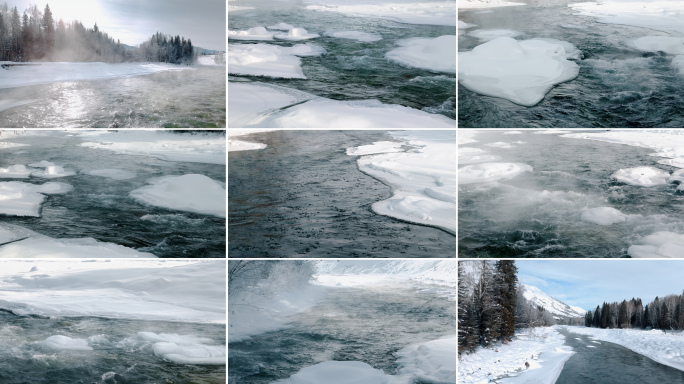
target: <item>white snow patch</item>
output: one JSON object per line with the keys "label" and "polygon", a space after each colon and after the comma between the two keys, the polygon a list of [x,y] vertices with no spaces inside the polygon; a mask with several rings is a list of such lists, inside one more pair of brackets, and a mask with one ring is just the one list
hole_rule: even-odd
{"label": "white snow patch", "polygon": [[254,27],[247,30],[228,30],[228,38],[236,40],[273,40],[273,36],[276,32],[270,32],[265,27],[260,26],[258,27]]}
{"label": "white snow patch", "polygon": [[326,36],[338,38],[355,40],[363,42],[372,42],[382,40],[382,36],[378,34],[375,34],[357,31],[328,31],[323,34]]}
{"label": "white snow patch", "polygon": [[25,166],[20,164],[16,164],[5,168],[0,168],[0,178],[28,178],[33,171],[29,169]]}
{"label": "white snow patch", "polygon": [[667,184],[670,174],[666,171],[651,167],[644,166],[640,167],[621,169],[612,174],[611,177],[616,180],[627,184],[644,187],[649,187]]}
{"label": "white snow patch", "polygon": [[533,171],[532,167],[528,165],[519,163],[482,163],[484,164],[469,165],[459,168],[458,175],[458,184],[466,184],[487,182],[491,182],[513,178],[523,173]]}
{"label": "white snow patch", "polygon": [[432,383],[456,383],[456,378],[457,343],[456,336],[432,341],[407,347],[394,354],[399,358],[397,363],[400,367],[398,371],[399,375],[411,375],[422,381]]}
{"label": "white snow patch", "polygon": [[69,184],[52,182],[43,184],[35,184],[13,181],[7,182],[0,182],[0,214],[15,216],[27,216],[40,217],[40,207],[46,195],[55,194],[63,194],[72,191],[73,187]]}
{"label": "white snow patch", "polygon": [[620,222],[624,222],[626,220],[626,216],[618,210],[614,208],[610,207],[597,207],[595,208],[587,209],[582,212],[581,219],[586,221],[600,225],[609,225]]}
{"label": "white snow patch", "polygon": [[457,37],[454,35],[444,35],[434,38],[413,38],[400,40],[395,43],[401,47],[392,50],[386,53],[386,58],[405,66],[421,68],[437,72],[456,73],[456,43]]}
{"label": "white snow patch", "polygon": [[535,39],[520,41],[507,37],[500,37],[475,47],[472,51],[459,53],[459,81],[470,90],[485,95],[503,98],[524,106],[532,106],[540,102],[554,85],[574,79],[579,74],[579,65],[566,59],[578,57],[579,52],[571,43],[550,39]]}
{"label": "white snow patch", "polygon": [[163,359],[180,364],[209,365],[226,365],[226,345],[215,345],[212,339],[189,335],[167,334],[157,334],[150,332],[138,332],[138,337],[143,340],[154,342],[152,349],[155,355]]}
{"label": "white snow patch", "polygon": [[264,76],[278,78],[293,78],[306,79],[301,68],[301,60],[289,52],[287,48],[280,47],[275,45],[263,44],[228,44],[228,73],[231,74],[257,76]]}
{"label": "white snow patch", "polygon": [[654,52],[661,51],[669,54],[678,55],[684,54],[684,38],[665,36],[644,36],[631,41],[634,47],[641,51],[648,52]]}
{"label": "white snow patch", "polygon": [[142,187],[129,193],[131,197],[143,203],[171,209],[211,215],[222,217],[226,217],[226,190],[224,185],[206,176],[197,174],[188,174],[180,176],[165,176],[147,181],[151,185]]}
{"label": "white snow patch", "polygon": [[109,150],[121,154],[129,155],[150,156],[167,161],[191,162],[215,164],[226,164],[226,142],[224,136],[209,134],[179,134],[163,130],[141,130],[129,131],[125,130],[117,132],[79,132],[79,136],[85,138],[90,141],[82,143],[81,146],[95,149]]}
{"label": "white snow patch", "polygon": [[633,245],[628,248],[628,254],[633,257],[650,258],[662,257],[675,258],[680,258],[684,257],[684,235],[665,231],[660,231],[644,237],[639,240],[637,245]]}
{"label": "white snow patch", "polygon": [[104,169],[100,169],[86,170],[81,172],[88,175],[96,176],[118,180],[123,180],[135,178],[137,175],[135,172],[118,169],[111,169],[108,168]]}
{"label": "white snow patch", "polygon": [[[231,128],[239,128],[249,126],[259,126],[262,121],[270,115],[279,111],[283,107],[311,99],[317,96],[289,88],[255,82],[254,83],[230,82],[228,88],[228,126]],[[229,141],[229,151],[236,150],[236,147]],[[228,129],[229,137],[232,129]]]}
{"label": "white snow patch", "polygon": [[375,177],[383,180],[394,187],[393,196],[386,200],[374,203],[372,207],[376,213],[422,224],[440,227],[455,234],[456,220],[456,184],[455,131],[398,131],[389,133],[418,149],[406,152],[381,154],[363,157],[358,160],[359,169]]}

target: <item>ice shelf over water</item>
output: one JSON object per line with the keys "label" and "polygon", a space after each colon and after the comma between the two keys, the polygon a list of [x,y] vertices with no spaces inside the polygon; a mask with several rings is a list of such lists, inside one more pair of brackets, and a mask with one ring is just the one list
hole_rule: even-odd
{"label": "ice shelf over water", "polygon": [[[22,315],[32,314],[44,316],[93,316],[122,319],[157,320],[224,324],[226,320],[226,265],[224,260],[199,261],[151,260],[137,260],[96,261],[91,259],[87,261],[73,260],[62,261],[41,260],[19,263],[15,260],[0,260],[0,308]],[[172,342],[178,345],[197,343],[208,344],[206,340],[157,335],[158,342]],[[17,267],[24,267],[18,272]]]}
{"label": "ice shelf over water", "polygon": [[524,106],[532,106],[540,102],[554,85],[574,79],[579,73],[579,65],[567,59],[579,57],[579,52],[572,44],[552,39],[535,39],[520,41],[507,37],[499,37],[476,47],[470,52],[459,52],[458,63],[459,82],[472,91],[484,95],[503,98]]}
{"label": "ice shelf over water", "polygon": [[680,36],[684,35],[684,3],[679,0],[603,0],[601,1],[581,2],[569,4],[572,9],[577,11],[579,15],[596,17],[599,22],[604,23],[628,25],[675,33]]}
{"label": "ice shelf over water", "polygon": [[40,207],[45,198],[45,195],[58,194],[64,194],[74,190],[70,184],[52,182],[41,184],[36,184],[13,181],[7,182],[0,182],[0,215],[40,217]]}
{"label": "ice shelf over water", "polygon": [[180,134],[162,130],[106,132],[102,131],[79,132],[78,135],[86,141],[80,146],[96,149],[108,150],[116,153],[128,155],[150,156],[167,161],[191,162],[215,164],[226,164],[226,147],[225,136],[209,134]]}
{"label": "ice shelf over water", "polygon": [[422,24],[452,26],[456,26],[456,2],[452,0],[447,1],[437,0],[424,0],[420,1],[408,0],[394,0],[390,1],[382,0],[304,0],[311,5],[307,5],[307,9],[328,12],[339,12],[354,17],[365,17],[385,19],[408,24]]}
{"label": "ice shelf over water", "polygon": [[[393,187],[393,196],[386,200],[374,203],[372,207],[376,213],[415,223],[438,227],[455,234],[456,228],[456,160],[455,156],[456,144],[455,131],[397,131],[390,132],[392,136],[415,148],[405,152],[376,154],[359,158],[358,165],[360,170],[387,183]],[[357,151],[368,151],[368,148],[360,149],[351,148],[346,154],[353,154]]]}
{"label": "ice shelf over water", "polygon": [[396,41],[400,47],[387,52],[385,56],[391,61],[410,67],[415,67],[437,72],[456,73],[456,44],[457,37],[454,35],[445,35],[434,38],[413,38]]}
{"label": "ice shelf over water", "polygon": [[278,78],[293,78],[306,79],[301,68],[301,60],[297,57],[289,52],[287,48],[274,45],[262,44],[228,44],[228,73],[239,75],[264,76]]}
{"label": "ice shelf over water", "polygon": [[[94,63],[41,62],[34,66],[14,66],[7,70],[0,71],[0,88],[11,88],[30,85],[70,81],[96,80],[117,78],[151,74],[166,71],[192,70],[193,67],[160,63],[124,63],[118,64]],[[11,62],[0,62],[1,64]]]}
{"label": "ice shelf over water", "polygon": [[152,185],[141,187],[129,193],[132,198],[146,204],[172,209],[222,217],[226,217],[226,192],[225,185],[206,176],[197,174],[188,174],[180,176],[165,176],[147,181]]}

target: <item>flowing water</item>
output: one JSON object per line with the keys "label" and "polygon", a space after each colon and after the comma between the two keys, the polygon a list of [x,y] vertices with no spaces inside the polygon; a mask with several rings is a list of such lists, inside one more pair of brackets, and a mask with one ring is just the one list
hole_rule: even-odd
{"label": "flowing water", "polygon": [[154,74],[113,79],[109,80],[71,81],[4,89],[0,89],[0,99],[37,100],[28,104],[0,111],[0,127],[7,128],[36,127],[71,127],[116,128],[122,127],[205,128],[226,127],[226,94],[225,67],[196,66],[187,70],[162,72]]}
{"label": "flowing water", "polygon": [[229,343],[228,359],[230,384],[265,384],[291,376],[301,369],[325,361],[362,361],[391,375],[395,375],[397,369],[395,352],[409,345],[438,339],[455,333],[455,305],[453,301],[427,287],[396,287],[352,288],[330,288],[320,303],[309,310],[291,317],[287,328],[253,337],[245,341]]}
{"label": "flowing water", "polygon": [[661,364],[619,345],[604,341],[596,343],[587,336],[569,332],[567,329],[560,328],[560,333],[566,337],[566,344],[572,347],[575,353],[565,364],[555,384],[617,384],[638,382],[645,384],[680,383],[684,382],[684,372]]}
{"label": "flowing water", "polygon": [[[649,187],[632,186],[611,179],[611,175],[619,169],[643,166],[655,167],[671,172],[677,169],[656,163],[661,158],[650,156],[652,150],[630,146],[541,134],[525,131],[521,134],[506,135],[499,131],[481,131],[475,137],[478,142],[460,146],[479,148],[501,157],[497,162],[523,163],[532,166],[533,170],[511,179],[492,183],[459,184],[458,219],[459,257],[625,257],[629,246],[637,243],[639,239],[658,231],[683,232],[684,195],[678,193],[676,183]],[[583,209],[602,206],[613,207],[628,216],[625,222],[604,226],[584,221],[580,219]],[[489,147],[485,144],[498,142],[512,143],[510,149]]]}
{"label": "flowing water", "polygon": [[[304,28],[310,33],[317,33],[323,37],[302,41],[275,40],[271,41],[252,41],[230,40],[230,44],[245,44],[264,43],[286,47],[304,43],[318,45],[326,49],[327,54],[317,57],[302,57],[302,70],[307,79],[276,79],[264,77],[228,76],[230,81],[247,81],[251,79],[297,89],[323,97],[339,100],[377,99],[385,103],[402,105],[432,113],[438,113],[456,119],[455,74],[437,73],[421,69],[404,67],[388,61],[383,55],[395,48],[397,40],[417,37],[432,38],[444,35],[456,35],[455,27],[432,25],[404,24],[382,19],[349,17],[335,12],[322,12],[305,9],[305,4],[294,2],[255,0],[241,3],[257,9],[229,13],[229,30],[244,30],[259,26],[265,27],[282,22]],[[325,31],[361,31],[383,35],[383,41],[366,42],[322,36]]]}
{"label": "flowing water", "polygon": [[524,6],[502,7],[485,10],[459,10],[459,20],[478,25],[459,37],[459,51],[469,51],[483,42],[474,37],[468,36],[467,32],[477,29],[511,29],[525,33],[518,40],[534,38],[552,38],[573,43],[583,54],[583,59],[576,61],[580,68],[578,78],[555,86],[540,103],[532,107],[520,106],[506,100],[477,94],[458,84],[458,127],[582,127],[586,128],[607,127],[684,127],[684,79],[671,65],[672,55],[642,52],[627,46],[628,41],[644,36],[669,34],[644,28],[599,23],[592,17],[574,15],[568,4],[579,2],[574,0],[531,0]]}
{"label": "flowing water", "polygon": [[267,144],[263,150],[229,152],[229,220],[229,257],[455,257],[455,237],[441,230],[399,221],[373,213],[370,204],[391,197],[390,187],[359,171],[356,162],[358,157],[345,155],[346,148],[370,144],[376,141],[397,141],[383,131],[279,131],[249,135],[245,139]]}
{"label": "flowing water", "polygon": [[[156,356],[152,349],[153,343],[137,337],[137,332],[147,332],[197,336],[212,339],[215,345],[224,345],[226,340],[225,325],[183,323],[156,321],[104,319],[95,317],[51,318],[36,316],[20,316],[0,311],[0,381],[4,384],[94,383],[101,384],[180,383],[211,384],[225,383],[226,366],[185,365],[166,361]],[[41,343],[52,335],[61,335],[76,339],[87,340],[92,351],[54,350]]]}
{"label": "flowing water", "polygon": [[[167,175],[200,174],[225,183],[226,169],[225,165],[165,161],[146,156],[119,154],[106,150],[81,147],[80,143],[89,141],[59,132],[45,131],[39,136],[18,136],[11,138],[11,142],[31,145],[1,150],[0,166],[5,167],[14,164],[28,164],[46,160],[61,166],[66,170],[77,171],[77,175],[53,179],[0,179],[0,181],[17,181],[40,184],[50,181],[71,184],[75,190],[65,194],[47,196],[43,203],[40,217],[1,216],[2,222],[22,226],[44,235],[56,238],[73,238],[92,237],[99,241],[114,243],[152,253],[160,257],[225,257],[226,231],[224,218],[167,209],[139,203],[129,197],[129,192],[146,185],[147,180]],[[118,180],[82,174],[82,170],[116,168],[138,173],[134,179]]]}

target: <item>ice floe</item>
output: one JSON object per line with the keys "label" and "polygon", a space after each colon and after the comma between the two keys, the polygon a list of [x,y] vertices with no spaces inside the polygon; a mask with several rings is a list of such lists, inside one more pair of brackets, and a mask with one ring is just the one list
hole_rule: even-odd
{"label": "ice floe", "polygon": [[[229,83],[228,102],[228,126],[232,128],[238,128],[253,125],[259,123],[272,113],[278,112],[281,108],[287,106],[314,98],[316,96],[295,89],[282,87],[270,84],[254,82],[250,83],[242,82]],[[235,150],[235,147],[232,148],[229,141],[229,150]]]}
{"label": "ice floe", "polygon": [[262,76],[281,78],[293,78],[306,79],[301,68],[301,60],[283,48],[275,45],[261,44],[228,44],[228,73],[239,75]]}
{"label": "ice floe", "polygon": [[445,35],[434,38],[413,38],[396,41],[400,47],[387,52],[385,56],[389,60],[406,66],[426,69],[431,71],[452,73],[456,73],[456,43],[457,37],[453,35]]}
{"label": "ice floe", "polygon": [[375,369],[363,362],[355,361],[327,361],[311,366],[305,367],[288,379],[275,381],[273,384],[311,384],[315,383],[338,384],[360,383],[367,384],[388,384],[388,378],[382,370]]}
{"label": "ice floe", "polygon": [[81,146],[94,149],[107,150],[127,155],[149,156],[167,161],[190,162],[214,164],[226,164],[226,147],[225,136],[210,134],[183,134],[162,130],[153,130],[145,131],[138,130],[134,131],[107,132],[101,131],[79,132],[78,135],[86,140]]}
{"label": "ice floe", "polygon": [[311,5],[307,5],[307,9],[318,11],[342,13],[354,17],[365,17],[385,19],[408,24],[419,24],[456,26],[456,2],[452,0],[448,1],[418,0],[394,0],[390,2],[383,1],[353,0],[304,0]]}
{"label": "ice floe", "polygon": [[65,170],[62,166],[52,165],[50,166],[46,166],[44,170],[38,170],[31,173],[31,176],[35,177],[44,178],[57,178],[69,176],[73,176],[77,172]]}
{"label": "ice floe", "polygon": [[206,176],[197,174],[188,174],[180,176],[165,176],[147,181],[150,185],[142,187],[130,192],[130,196],[137,201],[150,205],[172,209],[222,217],[226,217],[226,190],[224,185]]}
{"label": "ice floe", "polygon": [[43,184],[35,184],[13,181],[7,182],[0,182],[0,215],[40,217],[40,207],[46,195],[67,193],[73,190],[72,186],[68,184],[51,182]]}
{"label": "ice floe", "polygon": [[82,339],[74,339],[67,336],[59,335],[54,335],[49,337],[41,343],[45,346],[51,349],[59,350],[82,351],[90,351],[94,349],[89,346],[87,341]]}
{"label": "ice floe", "polygon": [[499,37],[508,37],[512,38],[517,37],[523,35],[523,32],[513,30],[505,29],[480,29],[469,32],[468,35],[472,36],[484,41],[489,41]]}
{"label": "ice floe", "polygon": [[0,178],[28,178],[33,171],[33,170],[29,169],[25,166],[20,164],[16,164],[5,168],[0,168]]}
{"label": "ice floe", "polygon": [[684,38],[667,36],[646,36],[635,39],[630,43],[637,49],[646,52],[654,52],[661,51],[669,54],[678,55],[684,55]]}
{"label": "ice floe", "polygon": [[357,31],[328,31],[323,34],[326,36],[338,38],[355,40],[363,42],[372,42],[382,40],[382,36],[378,34],[369,33]]}
{"label": "ice floe", "polygon": [[88,175],[103,177],[116,180],[123,180],[135,178],[137,175],[135,172],[118,169],[111,169],[108,168],[104,169],[100,169],[86,170],[81,172]]}
{"label": "ice floe", "polygon": [[272,131],[272,129],[246,129],[242,130],[238,129],[231,129],[228,133],[228,152],[235,151],[254,150],[266,148],[267,146],[266,144],[249,142],[236,139],[236,137],[248,135],[255,133]]}
{"label": "ice floe", "polygon": [[483,164],[469,165],[459,168],[458,173],[458,184],[467,184],[487,182],[492,182],[500,180],[511,179],[523,173],[533,171],[532,167],[528,165],[519,163],[481,163]]}
{"label": "ice floe", "polygon": [[554,85],[574,79],[579,73],[579,66],[567,58],[579,58],[579,51],[569,43],[551,39],[535,39],[520,41],[507,37],[500,37],[475,47],[472,51],[459,53],[458,64],[459,82],[470,90],[484,95],[503,98],[524,106],[532,106],[540,102]]}
{"label": "ice floe", "polygon": [[667,184],[670,174],[666,171],[651,167],[644,166],[640,167],[621,169],[612,174],[611,177],[616,180],[627,184],[644,187],[649,187]]}
{"label": "ice floe", "polygon": [[633,245],[628,248],[628,255],[632,257],[649,258],[661,257],[678,258],[684,257],[684,235],[665,231],[660,231],[644,237],[639,240],[636,245]]}
{"label": "ice floe", "polygon": [[610,207],[598,207],[594,208],[590,208],[583,211],[581,217],[582,220],[600,225],[609,225],[620,222],[624,222],[626,220],[626,216],[618,210],[614,208]]}
{"label": "ice floe", "polygon": [[309,33],[306,29],[302,28],[292,28],[286,33],[278,33],[274,35],[274,38],[288,40],[295,40],[293,41],[302,40],[306,40],[320,37],[320,35],[316,33]]}
{"label": "ice floe", "polygon": [[276,32],[270,32],[265,28],[260,26],[258,27],[254,27],[247,30],[238,30],[240,31],[232,30],[228,30],[228,38],[236,40],[273,40],[273,36]]}
{"label": "ice floe", "polygon": [[[456,212],[455,131],[417,131],[390,132],[394,137],[417,149],[404,152],[379,154],[361,157],[358,161],[359,169],[393,186],[393,196],[389,199],[374,203],[372,207],[376,213],[408,221],[441,228],[451,233],[456,232]],[[351,149],[352,154],[357,149]]]}
{"label": "ice floe", "polygon": [[154,342],[152,349],[155,355],[161,358],[175,363],[182,364],[211,365],[226,365],[226,345],[218,345],[209,338],[199,337],[189,335],[167,334],[157,334],[150,332],[139,332],[138,337],[146,341]]}

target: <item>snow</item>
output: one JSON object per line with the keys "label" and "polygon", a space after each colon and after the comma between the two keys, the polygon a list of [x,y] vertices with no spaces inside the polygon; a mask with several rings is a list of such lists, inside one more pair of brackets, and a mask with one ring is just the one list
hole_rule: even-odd
{"label": "snow", "polygon": [[40,207],[46,195],[67,193],[73,190],[72,186],[68,184],[51,182],[43,184],[35,184],[12,181],[7,182],[0,182],[0,215],[40,217]]}
{"label": "snow", "polygon": [[[19,315],[34,315],[69,317],[94,316],[109,318],[225,324],[226,320],[226,264],[224,260],[194,261],[150,259],[146,260],[91,260],[0,260],[0,307]],[[183,341],[175,341],[160,335],[165,341],[182,345]],[[36,271],[29,271],[33,266],[38,266]],[[195,343],[207,343],[195,339]],[[93,257],[103,256],[95,253]]]}
{"label": "snow", "polygon": [[385,19],[402,23],[452,26],[456,26],[456,2],[452,0],[447,1],[439,0],[393,0],[389,1],[381,0],[304,0],[311,5],[307,5],[307,9],[326,12],[336,12],[355,17],[365,17]]}
{"label": "snow", "polygon": [[157,258],[153,254],[142,252],[116,244],[100,242],[92,238],[62,239],[55,239],[40,235],[27,229],[11,230],[0,227],[5,236],[11,236],[11,240],[18,240],[29,235],[25,240],[17,241],[4,245],[0,246],[0,258],[91,258],[95,257],[102,258]]}
{"label": "snow", "polygon": [[458,173],[458,184],[467,184],[498,181],[500,180],[511,179],[523,173],[533,171],[532,167],[528,165],[520,163],[481,163],[483,164],[469,165],[459,168]]}
{"label": "snow", "polygon": [[595,208],[587,209],[582,212],[581,218],[582,220],[600,225],[609,225],[620,222],[624,222],[626,220],[626,216],[618,210],[614,208],[610,207],[597,207]]}
{"label": "snow", "polygon": [[628,248],[628,255],[632,257],[649,258],[655,258],[659,257],[664,258],[680,258],[684,256],[684,235],[665,231],[660,231],[644,237],[639,240],[637,245],[633,245]]}
{"label": "snow", "polygon": [[211,365],[226,365],[226,345],[207,345],[207,343],[215,344],[211,339],[189,335],[167,334],[157,334],[150,332],[138,332],[138,337],[143,340],[154,342],[152,348],[155,355],[163,359],[180,364]]}
{"label": "snow", "polygon": [[137,174],[134,172],[125,170],[117,169],[111,169],[108,168],[104,169],[100,169],[86,170],[81,172],[84,174],[101,177],[117,180],[122,180],[131,179],[137,177]]}
{"label": "snow", "polygon": [[395,353],[398,358],[397,363],[400,367],[397,372],[401,375],[411,375],[418,378],[421,381],[431,383],[455,383],[456,379],[457,341],[455,336],[410,346],[409,346]]}
{"label": "snow", "polygon": [[373,384],[388,384],[388,379],[382,370],[375,369],[366,363],[355,361],[327,361],[311,366],[302,369],[288,379],[275,381],[274,384],[318,384],[322,383],[331,384],[350,384],[354,383]]}
{"label": "snow", "polygon": [[228,30],[228,38],[236,40],[273,40],[274,32],[270,32],[265,28],[260,26],[258,27],[254,27],[247,30],[241,30],[237,31],[233,30]]}
{"label": "snow", "polygon": [[52,165],[45,167],[45,170],[40,170],[32,172],[31,176],[35,177],[46,178],[57,178],[61,177],[72,176],[77,173],[73,171],[67,171],[61,166]]}
{"label": "snow", "polygon": [[302,28],[291,28],[287,34],[283,33],[273,35],[275,38],[280,39],[297,41],[300,40],[306,40],[320,37],[320,35],[316,33],[309,33],[306,29]]}
{"label": "snow", "polygon": [[404,144],[397,142],[382,141],[378,142],[374,142],[373,144],[356,147],[348,148],[346,150],[346,154],[352,156],[361,156],[365,155],[382,153],[399,152],[401,151],[401,146]]}
{"label": "snow", "polygon": [[429,113],[395,104],[384,104],[377,100],[357,100],[339,101],[322,98],[315,99],[295,106],[271,115],[260,122],[249,126],[269,128],[395,128],[455,128],[455,121],[445,116]]}
{"label": "snow", "polygon": [[546,311],[547,311],[554,315],[559,316],[575,318],[584,316],[586,312],[584,309],[568,305],[550,296],[538,288],[537,287],[524,284],[524,288],[523,297],[533,304],[544,307]]}
{"label": "snow", "polygon": [[266,148],[266,144],[248,142],[235,139],[235,137],[247,135],[254,133],[265,132],[273,131],[270,129],[246,129],[242,130],[232,129],[228,132],[228,152],[234,151],[253,150]]}
{"label": "snow", "polygon": [[92,63],[43,62],[36,66],[16,66],[9,69],[0,71],[0,88],[12,88],[30,85],[70,81],[99,80],[144,75],[167,71],[192,70],[192,67],[160,63],[132,63],[110,64],[96,62]]}
{"label": "snow", "polygon": [[357,31],[328,31],[323,34],[326,36],[338,38],[355,40],[363,42],[372,42],[382,40],[382,36],[378,34],[369,33]]}
{"label": "snow", "polygon": [[673,37],[669,36],[646,36],[635,39],[632,43],[638,50],[645,52],[653,52],[662,51],[669,54],[678,55],[684,54],[684,38]]}
{"label": "snow", "polygon": [[627,184],[644,187],[649,187],[667,184],[670,174],[666,171],[651,167],[644,166],[640,167],[621,169],[612,174],[611,177],[616,180]]}
{"label": "snow", "polygon": [[124,130],[126,131],[112,132],[94,131],[86,132],[78,131],[78,135],[86,140],[81,146],[95,149],[112,151],[116,153],[127,155],[149,156],[167,161],[206,163],[213,164],[226,164],[226,142],[224,136],[211,134],[180,134],[165,130]]}
{"label": "snow", "polygon": [[573,326],[567,328],[571,332],[590,336],[591,339],[605,341],[617,344],[643,355],[659,363],[684,371],[684,334],[677,332],[666,333],[660,330],[652,330],[648,331],[633,329],[604,329]]}
{"label": "snow", "polygon": [[[492,382],[507,384],[533,383],[538,384],[553,384],[560,374],[565,363],[574,353],[570,347],[564,346],[564,336],[557,332],[558,327],[535,328],[518,331],[513,341],[493,348],[480,348],[472,354],[463,354],[459,361],[457,383],[462,384],[486,384]],[[525,365],[526,361],[530,366],[526,369]]]}
{"label": "snow", "polygon": [[508,37],[512,38],[517,37],[523,35],[523,32],[513,30],[505,29],[483,29],[479,30],[475,30],[468,33],[469,35],[477,38],[484,41],[489,41],[495,39],[499,37]]}
{"label": "snow", "polygon": [[360,170],[374,177],[382,180],[393,187],[393,196],[386,200],[374,203],[372,207],[376,213],[408,221],[441,228],[455,234],[456,228],[456,184],[455,131],[414,131],[389,132],[391,135],[416,149],[405,152],[379,154],[359,158],[358,165]]}
{"label": "snow", "polygon": [[202,55],[197,58],[197,64],[207,66],[226,65],[225,58],[225,53],[222,53],[214,55]]}
{"label": "snow", "polygon": [[579,65],[566,59],[579,57],[579,52],[571,43],[550,39],[536,39],[517,41],[509,37],[500,37],[475,47],[472,51],[459,53],[459,81],[470,90],[484,95],[503,98],[524,106],[532,106],[540,102],[554,85],[574,79],[579,74]]}
{"label": "snow", "polygon": [[278,22],[280,23],[270,26],[266,27],[269,29],[284,30],[287,30],[285,31],[295,28],[294,26],[283,22]]}
{"label": "snow", "polygon": [[29,169],[25,166],[20,164],[16,164],[5,168],[0,168],[0,178],[28,178],[33,171]]}
{"label": "snow", "polygon": [[434,38],[414,38],[399,40],[395,43],[401,47],[388,51],[385,56],[389,60],[410,67],[415,67],[437,72],[456,73],[456,44],[457,37],[454,35],[444,35]]}
{"label": "snow", "polygon": [[[282,87],[274,85],[256,82],[249,83],[241,82],[230,82],[228,89],[228,126],[231,128],[237,128],[249,126],[257,126],[269,115],[277,112],[284,107],[313,98],[316,96],[295,89]],[[229,150],[236,150],[231,146],[229,140]]]}
{"label": "snow", "polygon": [[228,44],[228,73],[231,74],[257,76],[264,76],[278,78],[293,78],[306,79],[301,68],[301,60],[297,57],[291,54],[288,49],[274,45],[260,44]]}
{"label": "snow", "polygon": [[180,176],[166,176],[154,179],[148,180],[149,186],[145,186],[130,192],[130,196],[137,201],[147,204],[172,209],[222,217],[226,217],[226,190],[224,185],[206,176],[197,174],[187,174]]}
{"label": "snow", "polygon": [[583,2],[568,4],[578,15],[596,17],[598,22],[604,23],[637,26],[676,34],[680,36],[684,34],[684,3],[678,0],[603,0],[594,2]]}
{"label": "snow", "polygon": [[475,9],[490,8],[512,6],[519,6],[526,5],[525,3],[513,2],[502,0],[460,0],[458,3],[458,9]]}
{"label": "snow", "polygon": [[89,346],[87,341],[82,339],[73,339],[69,337],[61,335],[54,335],[49,337],[41,343],[45,346],[49,348],[59,350],[82,351],[89,351],[94,349]]}

